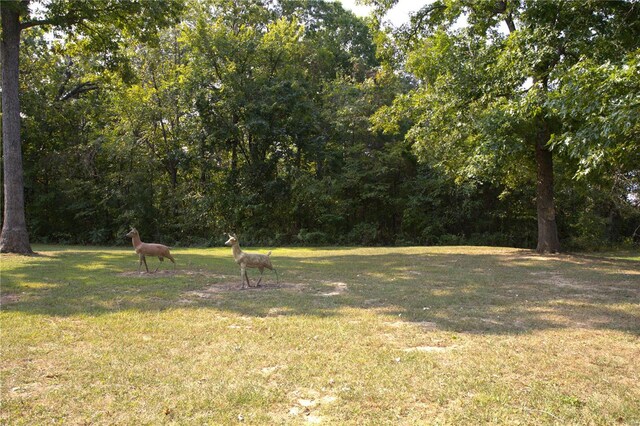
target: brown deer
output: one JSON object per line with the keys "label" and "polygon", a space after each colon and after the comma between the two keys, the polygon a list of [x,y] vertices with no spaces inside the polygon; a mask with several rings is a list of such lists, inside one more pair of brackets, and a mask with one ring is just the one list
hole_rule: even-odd
{"label": "brown deer", "polygon": [[232,234],[228,234],[229,238],[225,245],[232,247],[233,256],[237,264],[240,265],[242,282],[242,289],[244,289],[245,281],[248,287],[251,287],[246,268],[258,268],[261,274],[256,286],[257,288],[259,286],[262,278],[263,272],[265,268],[274,271],[276,274],[277,282],[279,281],[277,271],[273,268],[270,257],[271,251],[266,255],[251,253],[247,253],[241,250],[236,236]]}
{"label": "brown deer", "polygon": [[[147,243],[142,243],[138,232],[134,227],[130,232],[126,234],[126,237],[132,238],[132,243],[135,251],[139,256],[140,261],[138,271],[139,273],[143,261],[148,274],[149,273],[149,269],[147,265],[146,258],[147,255],[152,256],[157,256],[162,263],[165,257],[168,258],[174,265],[175,270],[175,261],[173,257],[170,253],[170,247],[161,244]],[[159,265],[154,272],[157,272]]]}

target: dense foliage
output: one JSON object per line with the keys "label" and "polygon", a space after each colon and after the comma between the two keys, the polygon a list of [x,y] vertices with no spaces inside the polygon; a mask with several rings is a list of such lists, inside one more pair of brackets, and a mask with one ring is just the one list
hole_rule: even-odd
{"label": "dense foliage", "polygon": [[[553,149],[558,230],[564,246],[584,248],[631,242],[640,222],[640,102],[637,27],[624,27],[631,42],[606,44],[607,38],[627,39],[620,22],[590,16],[617,12],[584,6],[569,23],[560,35],[533,28],[546,21],[554,2],[535,2],[514,18],[522,29],[504,33],[480,24],[493,16],[484,9],[450,8],[436,17],[437,7],[422,11],[427,31],[408,27],[394,33],[357,17],[336,3],[311,1],[249,1],[211,0],[188,3],[179,24],[158,31],[157,37],[140,37],[130,31],[118,31],[108,52],[89,37],[76,37],[73,31],[52,34],[36,27],[24,32],[21,53],[22,120],[27,223],[32,241],[120,245],[129,226],[137,226],[144,240],[158,240],[166,243],[220,245],[226,231],[237,232],[244,244],[479,244],[536,247],[535,167],[526,141],[534,122],[543,116],[551,128],[549,149]],[[535,85],[526,91],[526,81],[557,38],[576,35],[566,46],[579,56],[555,64],[544,90]],[[592,30],[599,34],[588,56],[580,45]],[[450,27],[464,13],[471,24],[460,29]]]}

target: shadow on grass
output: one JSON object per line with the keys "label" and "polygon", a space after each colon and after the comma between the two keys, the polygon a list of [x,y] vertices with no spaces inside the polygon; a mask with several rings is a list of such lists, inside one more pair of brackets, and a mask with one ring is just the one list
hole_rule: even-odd
{"label": "shadow on grass", "polygon": [[[257,289],[240,290],[239,269],[227,253],[213,248],[210,255],[176,251],[178,269],[173,273],[171,263],[165,262],[157,274],[136,274],[137,260],[131,251],[58,249],[52,252],[43,251],[40,256],[21,259],[18,265],[2,272],[2,311],[52,316],[101,315],[127,310],[156,311],[171,309],[210,309],[254,317],[266,317],[275,315],[342,316],[348,308],[372,310],[396,319],[454,332],[498,334],[518,334],[553,328],[586,328],[616,330],[640,336],[640,267],[637,262],[610,258],[565,255],[549,257],[538,256],[529,251],[495,249],[460,251],[426,250],[416,255],[402,249],[381,249],[370,254],[362,254],[355,250],[333,256],[330,250],[315,250],[312,257],[279,256],[275,252],[273,260],[280,273],[280,283],[276,285],[275,276],[266,272],[263,281],[266,285]],[[153,270],[158,263],[155,259],[149,265]],[[255,271],[252,276],[253,283],[258,275]]]}

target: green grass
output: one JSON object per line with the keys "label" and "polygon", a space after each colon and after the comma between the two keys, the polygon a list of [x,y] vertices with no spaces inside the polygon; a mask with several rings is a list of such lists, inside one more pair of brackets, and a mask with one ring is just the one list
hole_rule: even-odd
{"label": "green grass", "polygon": [[[137,258],[131,249],[36,246],[39,257],[1,255],[1,393],[0,424],[96,424],[100,425],[159,424],[515,424],[640,424],[640,257],[636,254],[539,256],[524,250],[478,247],[297,249],[275,248],[272,257],[281,282],[266,270],[262,288],[239,291],[240,275],[228,248],[173,250],[178,264],[175,274],[167,261],[156,274],[137,274]],[[157,259],[148,263],[155,270]]]}

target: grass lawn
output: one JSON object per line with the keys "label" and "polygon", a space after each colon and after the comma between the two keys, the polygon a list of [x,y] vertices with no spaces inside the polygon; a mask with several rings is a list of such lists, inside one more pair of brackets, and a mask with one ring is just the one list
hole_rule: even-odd
{"label": "grass lawn", "polygon": [[[454,247],[302,249],[275,248],[271,257],[281,279],[266,270],[262,288],[240,290],[240,275],[229,248],[174,249],[177,271],[166,261],[156,274],[137,274],[138,260],[132,249],[36,246],[37,257],[2,255],[0,328],[1,424],[17,425],[66,424],[138,425],[179,424],[506,424],[640,424],[640,254],[539,256],[529,251],[505,248]],[[148,259],[149,267],[155,269],[158,259]],[[251,269],[253,283],[259,273]]]}

